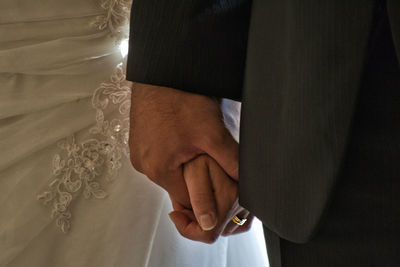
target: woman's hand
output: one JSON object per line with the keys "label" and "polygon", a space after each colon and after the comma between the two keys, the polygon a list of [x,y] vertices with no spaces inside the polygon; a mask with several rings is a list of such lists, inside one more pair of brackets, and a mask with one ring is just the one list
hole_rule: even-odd
{"label": "woman's hand", "polygon": [[[170,213],[170,217],[181,235],[192,240],[208,243],[212,243],[216,241],[221,234],[225,236],[238,233],[244,232],[250,229],[253,216],[238,204],[238,183],[227,175],[214,159],[206,155],[201,155],[193,160],[185,164],[183,168],[183,173],[189,194],[192,209],[187,209],[172,199],[174,211]],[[231,220],[235,215],[249,220],[242,226],[239,226]]]}

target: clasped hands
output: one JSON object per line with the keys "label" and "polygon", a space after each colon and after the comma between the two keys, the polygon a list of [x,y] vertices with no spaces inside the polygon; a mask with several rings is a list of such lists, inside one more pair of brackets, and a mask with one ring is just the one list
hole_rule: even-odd
{"label": "clasped hands", "polygon": [[[209,97],[185,92],[169,88],[137,83],[133,85],[131,100],[130,129],[129,145],[131,152],[131,161],[134,167],[168,192],[173,205],[174,211],[170,213],[170,217],[181,235],[190,239],[207,243],[212,243],[221,235],[228,235],[246,231],[250,228],[253,216],[238,204],[238,144],[225,126],[219,101]],[[231,219],[236,215],[249,220],[242,226],[236,225]]]}

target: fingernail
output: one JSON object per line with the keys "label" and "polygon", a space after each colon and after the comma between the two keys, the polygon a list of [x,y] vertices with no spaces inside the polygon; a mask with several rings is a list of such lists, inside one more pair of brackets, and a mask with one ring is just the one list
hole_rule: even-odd
{"label": "fingernail", "polygon": [[209,214],[204,214],[200,216],[199,220],[201,221],[199,222],[202,229],[205,231],[211,230],[215,227],[216,223],[216,219],[214,214],[212,213],[207,213]]}

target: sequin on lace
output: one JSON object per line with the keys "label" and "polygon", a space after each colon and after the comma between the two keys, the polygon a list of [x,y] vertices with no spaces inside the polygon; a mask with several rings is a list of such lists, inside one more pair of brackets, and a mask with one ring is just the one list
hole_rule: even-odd
{"label": "sequin on lace", "polygon": [[[113,180],[121,166],[121,159],[124,153],[128,153],[129,116],[131,83],[126,80],[123,63],[120,63],[112,75],[110,81],[101,83],[92,96],[92,105],[96,112],[95,118],[96,124],[89,130],[91,138],[77,143],[75,136],[68,137],[58,143],[61,152],[54,156],[53,163],[52,180],[47,190],[38,196],[43,203],[52,207],[51,217],[55,220],[56,224],[64,233],[68,232],[71,226],[71,202],[81,194],[87,199],[91,198],[102,199],[107,196],[101,185],[103,180],[108,181]],[[111,35],[119,41],[122,36],[126,36],[126,30],[122,29],[129,19],[130,0],[108,0],[102,2],[102,7],[106,10],[106,14],[97,18],[93,24],[101,30],[109,30]],[[107,120],[105,114],[114,111],[117,106],[118,114],[112,114],[112,120]]]}

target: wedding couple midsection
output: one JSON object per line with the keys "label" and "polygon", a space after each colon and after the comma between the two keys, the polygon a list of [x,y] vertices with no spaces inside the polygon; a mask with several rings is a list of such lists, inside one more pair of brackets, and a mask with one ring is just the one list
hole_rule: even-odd
{"label": "wedding couple midsection", "polygon": [[[263,228],[271,267],[327,267],[348,266],[395,267],[399,265],[399,173],[400,143],[398,45],[399,35],[397,15],[400,9],[395,0],[337,1],[206,0],[136,0],[132,6],[130,0],[0,0],[0,266],[117,267],[250,267],[267,266]],[[128,57],[120,51],[128,48]]]}
{"label": "wedding couple midsection", "polygon": [[[237,169],[238,145],[233,136],[237,137],[239,103],[227,100],[222,101],[201,97],[194,99],[202,108],[218,115],[215,121],[224,137],[214,144],[203,138],[205,131],[214,132],[212,128],[203,128],[200,116],[189,129],[184,123],[191,120],[190,102],[174,121],[166,119],[169,112],[175,113],[177,106],[152,96],[139,100],[146,90],[139,84],[128,82],[125,73],[126,63],[120,49],[121,41],[127,38],[126,25],[128,21],[130,3],[122,1],[112,5],[103,4],[99,1],[59,1],[54,2],[6,1],[0,2],[0,148],[0,266],[73,266],[77,267],[100,266],[171,266],[262,266],[266,264],[265,248],[260,241],[260,233],[250,229],[253,217],[237,203],[238,193]],[[229,143],[229,151],[222,146],[226,136]],[[220,108],[221,104],[231,111],[222,113]],[[218,153],[208,154],[207,146]],[[230,129],[231,134],[224,125],[224,120]],[[179,123],[175,128],[167,125]]]}

